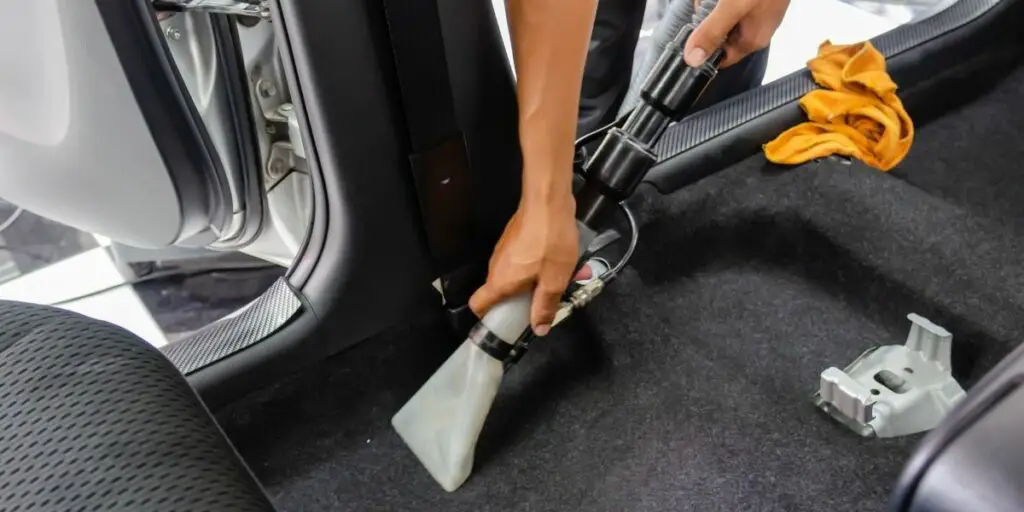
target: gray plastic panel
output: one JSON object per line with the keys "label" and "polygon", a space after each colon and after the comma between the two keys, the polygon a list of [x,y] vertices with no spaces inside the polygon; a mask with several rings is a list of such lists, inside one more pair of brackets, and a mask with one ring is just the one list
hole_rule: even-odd
{"label": "gray plastic panel", "polygon": [[239,311],[204,328],[179,341],[170,344],[164,348],[164,353],[184,375],[188,375],[259,342],[287,323],[302,307],[302,303],[283,278],[277,281],[259,297]]}
{"label": "gray plastic panel", "polygon": [[4,62],[4,78],[0,84],[0,193],[5,199],[38,214],[88,232],[102,233],[121,242],[147,247],[159,247],[172,243],[180,235],[185,220],[179,205],[179,196],[130,88],[96,5],[87,1],[34,0],[27,2],[8,2],[0,19],[0,33],[5,44],[0,44],[0,62]]}
{"label": "gray plastic panel", "polygon": [[[254,240],[262,225],[264,202],[260,154],[255,137],[247,77],[238,43],[237,22],[231,16],[194,12],[177,14],[160,23],[160,29],[165,33],[171,31],[178,37],[168,37],[167,46],[191,100],[206,129],[224,175],[232,213],[230,222],[215,244],[217,248],[232,248],[245,245]],[[266,37],[270,39],[270,31],[265,31]]]}

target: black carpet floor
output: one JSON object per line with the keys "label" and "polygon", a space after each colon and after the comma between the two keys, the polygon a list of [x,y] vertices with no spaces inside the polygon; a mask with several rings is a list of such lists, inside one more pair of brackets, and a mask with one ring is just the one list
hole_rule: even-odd
{"label": "black carpet floor", "polygon": [[435,484],[389,427],[390,417],[458,343],[432,318],[363,344],[307,372],[251,396],[220,414],[225,429],[281,510],[747,510],[881,510],[903,463],[920,438],[866,441],[832,422],[810,404],[821,369],[848,363],[872,344],[903,344],[908,327],[907,313],[920,313],[954,332],[955,373],[968,388],[1011,349],[1024,331],[1023,145],[1024,68],[1017,69],[982,96],[920,126],[912,154],[899,170],[885,175],[855,163],[828,160],[784,171],[756,156],[669,197],[647,191],[637,202],[645,222],[640,246],[629,271],[579,318],[531,352],[509,376],[486,427],[473,476],[462,489],[448,495]]}

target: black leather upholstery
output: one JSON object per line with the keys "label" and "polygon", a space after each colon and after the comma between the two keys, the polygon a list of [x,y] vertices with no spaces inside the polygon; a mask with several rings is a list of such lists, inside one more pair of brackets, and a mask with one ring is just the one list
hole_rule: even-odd
{"label": "black leather upholstery", "polygon": [[54,510],[235,511],[273,510],[269,500],[185,379],[157,349],[119,327],[56,308],[0,300],[0,511]]}

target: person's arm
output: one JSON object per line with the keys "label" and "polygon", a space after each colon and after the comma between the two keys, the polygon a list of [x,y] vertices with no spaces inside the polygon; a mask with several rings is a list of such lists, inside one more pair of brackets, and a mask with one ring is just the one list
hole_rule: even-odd
{"label": "person's arm", "polygon": [[549,196],[571,196],[572,175],[571,170],[583,71],[597,4],[596,0],[507,0],[507,10],[517,78],[517,96],[519,112],[519,135],[524,160],[523,177],[523,201],[546,201]]}
{"label": "person's arm", "polygon": [[517,96],[519,112],[519,136],[523,159],[521,200],[517,211],[508,225],[491,258],[487,282],[470,300],[470,308],[481,317],[498,302],[529,289],[534,290],[530,324],[537,335],[546,335],[557,310],[560,297],[567,286],[578,257],[578,233],[575,221],[575,202],[572,195],[572,167],[577,117],[584,65],[597,6],[597,0],[507,0],[506,7],[517,77]]}

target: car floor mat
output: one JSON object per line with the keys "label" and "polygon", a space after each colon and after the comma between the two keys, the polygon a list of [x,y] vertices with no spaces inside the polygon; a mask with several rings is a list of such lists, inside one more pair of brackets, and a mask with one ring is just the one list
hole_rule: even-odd
{"label": "car floor mat", "polygon": [[644,222],[639,247],[628,271],[587,309],[549,338],[537,343],[507,378],[480,441],[475,472],[462,489],[450,494],[441,490],[392,431],[387,421],[458,344],[438,318],[426,318],[358,345],[311,370],[252,395],[221,412],[220,419],[231,439],[282,510],[881,510],[918,438],[862,439],[818,411],[811,402],[820,371],[831,365],[843,366],[873,344],[903,344],[909,324],[905,315],[917,312],[953,332],[953,372],[967,389],[1017,345],[1017,336],[1024,331],[1024,247],[1020,129],[1024,127],[1024,66],[992,80],[990,91],[921,125],[911,155],[895,172],[883,174],[858,163],[828,159],[789,169],[772,166],[759,154],[671,196],[661,196],[648,189],[635,202]]}

